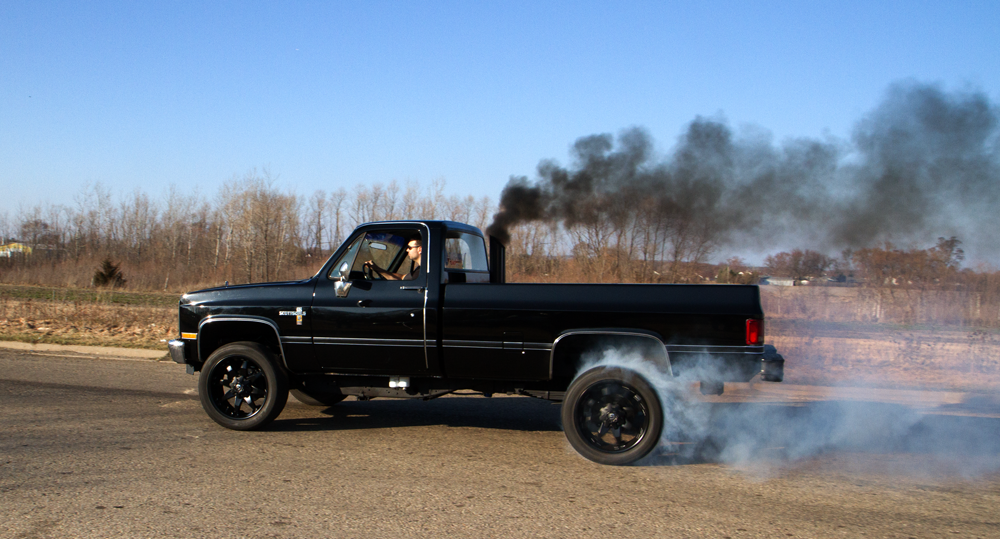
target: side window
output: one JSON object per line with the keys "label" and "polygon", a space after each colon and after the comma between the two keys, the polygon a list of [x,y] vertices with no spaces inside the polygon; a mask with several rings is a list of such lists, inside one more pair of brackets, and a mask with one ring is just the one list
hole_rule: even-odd
{"label": "side window", "polygon": [[[370,261],[379,268],[389,272],[406,274],[412,271],[414,265],[408,256],[407,247],[408,242],[415,238],[419,240],[421,236],[417,230],[400,230],[394,229],[369,231],[355,239],[347,251],[333,264],[328,275],[328,279],[337,280],[344,274],[349,281],[365,279],[365,263]],[[375,274],[370,276],[377,280],[384,280],[382,276]]]}
{"label": "side window", "polygon": [[461,232],[449,231],[446,236],[445,243],[445,254],[446,258],[444,266],[446,270],[488,271],[488,265],[484,240],[478,236]]}
{"label": "side window", "polygon": [[351,280],[350,273],[357,257],[358,251],[361,245],[363,237],[359,236],[354,241],[342,257],[333,264],[327,277],[333,280],[338,280],[343,276]]}
{"label": "side window", "polygon": [[370,260],[379,267],[396,272],[404,260],[407,241],[403,235],[397,232],[373,231],[367,233],[361,243],[358,256],[355,260],[352,271],[363,271],[364,263]]}

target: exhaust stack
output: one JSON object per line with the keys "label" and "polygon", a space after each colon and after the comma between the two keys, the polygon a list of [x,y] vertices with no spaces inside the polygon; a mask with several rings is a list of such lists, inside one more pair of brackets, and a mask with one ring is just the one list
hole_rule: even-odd
{"label": "exhaust stack", "polygon": [[501,284],[505,283],[505,246],[496,236],[490,235],[489,240],[490,283],[497,284]]}

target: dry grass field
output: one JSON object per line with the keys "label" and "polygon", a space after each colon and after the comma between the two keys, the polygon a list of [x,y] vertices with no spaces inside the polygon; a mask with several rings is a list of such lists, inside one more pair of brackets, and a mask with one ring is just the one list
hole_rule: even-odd
{"label": "dry grass field", "polygon": [[970,301],[967,296],[937,291],[875,291],[859,288],[763,286],[762,303],[768,318],[766,332],[768,342],[775,345],[786,358],[786,381],[793,383],[911,387],[934,389],[991,390],[1000,389],[1000,333],[995,326],[963,325],[963,321],[971,318],[979,322],[996,322],[996,312]]}
{"label": "dry grass field", "polygon": [[[920,298],[917,303],[923,313],[918,323],[901,323],[899,310],[857,288],[766,287],[761,287],[763,304],[768,317],[767,338],[786,358],[786,381],[793,383],[990,391],[1000,388],[1000,331],[994,328],[969,327],[947,323],[934,323],[933,315],[952,323],[957,305],[943,293]],[[176,337],[177,295],[127,292],[96,292],[92,290],[0,285],[0,340],[58,344],[76,344],[156,349],[165,349],[165,340]]]}
{"label": "dry grass field", "polygon": [[0,339],[35,343],[110,346],[133,348],[165,349],[165,340],[177,336],[177,295],[121,292],[97,292],[85,289],[66,289],[42,287],[0,285]]}

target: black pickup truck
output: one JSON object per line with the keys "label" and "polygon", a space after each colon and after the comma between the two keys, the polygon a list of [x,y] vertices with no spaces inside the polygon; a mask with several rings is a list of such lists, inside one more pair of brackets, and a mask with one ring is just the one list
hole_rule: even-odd
{"label": "black pickup truck", "polygon": [[480,229],[451,221],[395,221],[364,224],[356,229],[315,276],[301,281],[228,286],[187,293],[178,306],[180,339],[169,341],[170,356],[190,373],[201,372],[198,387],[202,405],[211,418],[228,429],[260,429],[281,414],[289,392],[306,404],[330,406],[352,395],[361,400],[384,397],[432,399],[461,389],[486,394],[518,394],[562,402],[562,423],[569,442],[586,458],[605,464],[627,464],[645,456],[658,444],[670,402],[657,394],[644,370],[598,363],[608,353],[635,358],[659,374],[701,382],[702,392],[720,394],[726,381],[747,381],[760,374],[766,381],[781,381],[784,360],[764,343],[764,318],[757,285],[527,284],[505,283],[504,246],[491,237],[489,249]]}

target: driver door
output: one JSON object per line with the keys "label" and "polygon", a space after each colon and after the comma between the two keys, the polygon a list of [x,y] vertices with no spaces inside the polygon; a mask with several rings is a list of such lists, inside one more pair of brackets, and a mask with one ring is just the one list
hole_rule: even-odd
{"label": "driver door", "polygon": [[[318,366],[325,372],[357,372],[402,375],[420,374],[427,371],[425,320],[427,275],[422,271],[412,280],[387,280],[363,267],[369,259],[381,268],[396,273],[409,273],[412,265],[406,256],[407,241],[420,238],[426,246],[426,233],[418,229],[397,228],[368,229],[354,237],[347,251],[316,284],[312,311],[313,343]],[[428,254],[424,252],[421,259],[425,261]]]}

